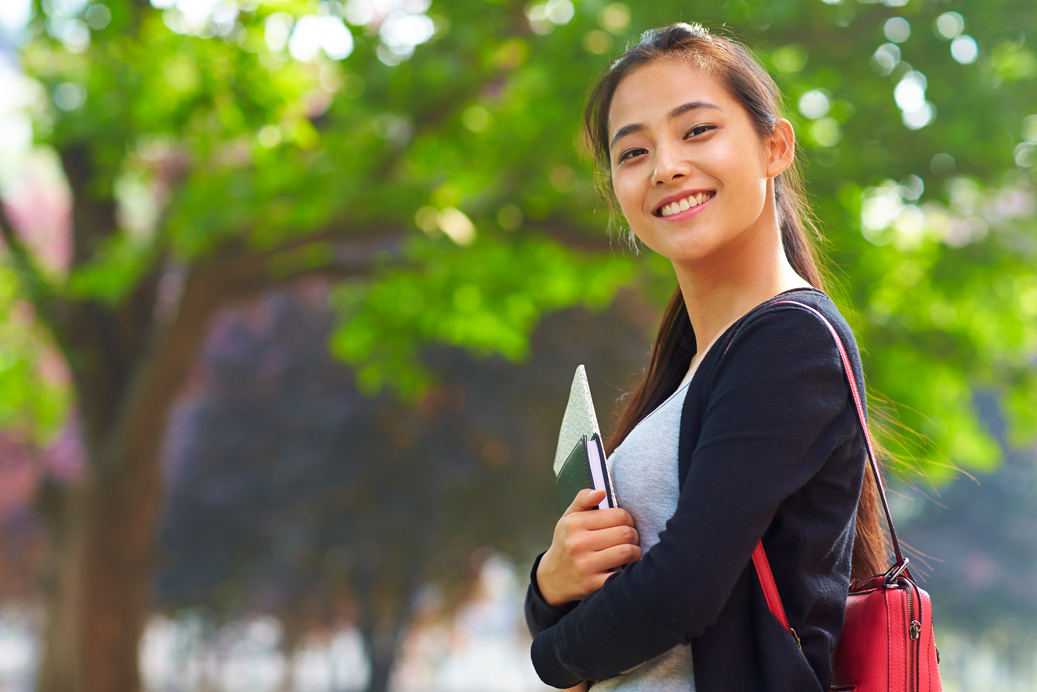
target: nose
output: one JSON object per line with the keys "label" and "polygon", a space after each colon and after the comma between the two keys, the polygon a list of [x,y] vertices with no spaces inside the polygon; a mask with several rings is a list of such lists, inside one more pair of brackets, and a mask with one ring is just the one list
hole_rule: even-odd
{"label": "nose", "polygon": [[652,185],[657,186],[662,186],[680,179],[690,174],[692,166],[676,147],[661,146],[657,148],[656,153],[655,165],[652,175]]}

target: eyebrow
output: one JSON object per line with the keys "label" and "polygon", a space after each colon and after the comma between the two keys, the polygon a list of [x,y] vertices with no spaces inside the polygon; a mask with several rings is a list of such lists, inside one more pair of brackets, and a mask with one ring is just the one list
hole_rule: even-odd
{"label": "eyebrow", "polygon": [[[721,110],[720,107],[708,102],[697,101],[685,103],[672,109],[668,114],[668,119],[672,120],[690,111],[704,108],[711,109]],[[641,123],[626,125],[617,130],[610,143],[610,149],[614,147],[617,141],[622,137],[645,129],[645,125]]]}

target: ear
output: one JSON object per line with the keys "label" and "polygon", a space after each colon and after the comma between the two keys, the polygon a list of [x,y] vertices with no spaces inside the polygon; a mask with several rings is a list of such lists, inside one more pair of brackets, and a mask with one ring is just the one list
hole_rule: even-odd
{"label": "ear", "polygon": [[768,154],[767,167],[767,176],[775,177],[789,167],[793,163],[795,152],[795,135],[791,123],[785,119],[777,119],[773,131],[767,138],[765,142]]}

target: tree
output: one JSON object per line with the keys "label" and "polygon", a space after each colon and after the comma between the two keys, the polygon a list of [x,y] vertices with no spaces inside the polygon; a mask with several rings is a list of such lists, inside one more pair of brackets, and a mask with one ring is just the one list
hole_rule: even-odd
{"label": "tree", "polygon": [[351,623],[362,632],[371,658],[370,691],[385,691],[403,627],[411,621],[411,605],[422,586],[435,585],[454,603],[467,595],[476,558],[490,548],[526,562],[539,550],[558,513],[548,467],[574,362],[583,357],[596,381],[603,421],[613,408],[606,382],[622,382],[631,363],[643,359],[646,339],[621,306],[595,316],[573,309],[547,319],[534,335],[534,357],[519,369],[500,358],[477,360],[455,349],[434,349],[426,358],[444,380],[413,408],[386,394],[366,398],[358,392],[353,371],[330,357],[325,344],[333,319],[319,290],[269,296],[250,307],[223,314],[210,335],[195,383],[177,415],[169,445],[169,501],[160,532],[161,559],[156,597],[162,608],[203,607],[218,620],[265,613],[281,620],[287,652],[306,635]]}
{"label": "tree", "polygon": [[900,503],[908,519],[904,526],[913,543],[941,546],[935,560],[919,569],[929,573],[925,586],[946,612],[952,614],[956,628],[979,633],[999,633],[1007,639],[999,644],[1010,660],[1027,661],[1037,607],[1037,599],[1028,592],[1029,578],[1037,567],[1034,536],[1029,529],[1037,512],[1026,497],[1037,476],[1035,450],[1013,449],[1004,438],[1004,420],[991,396],[985,395],[980,398],[982,413],[1004,447],[1004,465],[994,474],[985,475],[977,481],[955,484],[941,491],[937,502],[914,501],[910,508],[905,501]]}
{"label": "tree", "polygon": [[[1035,22],[1028,0],[942,4],[930,1],[822,5],[750,0],[691,8],[687,3],[505,2],[228,1],[200,14],[176,0],[102,0],[80,4],[37,1],[20,50],[20,65],[40,91],[32,113],[36,142],[59,161],[71,215],[67,253],[56,255],[25,231],[27,210],[5,192],[0,227],[7,250],[0,280],[3,330],[13,334],[0,378],[3,419],[42,438],[62,421],[63,401],[73,399],[88,465],[81,483],[47,485],[51,556],[40,690],[138,690],[136,645],[149,603],[156,528],[163,496],[159,457],[172,406],[213,314],[223,304],[315,275],[343,282],[333,300],[342,317],[332,350],[357,365],[360,390],[371,393],[386,386],[413,398],[434,379],[420,349],[434,341],[519,359],[528,353],[528,335],[541,313],[577,303],[606,304],[619,284],[641,284],[657,295],[666,267],[609,253],[589,171],[575,144],[579,104],[589,79],[639,30],[681,17],[734,25],[780,77],[794,107],[810,184],[831,240],[830,263],[841,278],[835,297],[860,311],[854,323],[871,354],[869,380],[899,403],[905,423],[929,436],[953,464],[989,468],[999,451],[975,416],[971,392],[977,384],[999,391],[1017,441],[1034,432],[1037,378],[1029,364],[1035,345],[1034,215],[1035,117],[1030,100],[1037,62],[1025,38]],[[71,396],[63,397],[59,381],[36,387],[47,346],[57,350],[70,372]],[[935,478],[950,475],[927,449],[907,446]]]}

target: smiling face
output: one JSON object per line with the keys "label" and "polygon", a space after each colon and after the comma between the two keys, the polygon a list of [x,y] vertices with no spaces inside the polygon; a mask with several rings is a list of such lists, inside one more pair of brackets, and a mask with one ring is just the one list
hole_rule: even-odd
{"label": "smiling face", "polygon": [[772,179],[791,164],[793,144],[791,128],[780,119],[771,135],[761,138],[743,107],[728,92],[722,83],[690,62],[678,59],[660,59],[631,71],[617,86],[608,111],[611,179],[618,203],[633,231],[644,244],[677,264],[692,267],[706,259],[737,259],[768,233],[780,238],[774,207]]}

